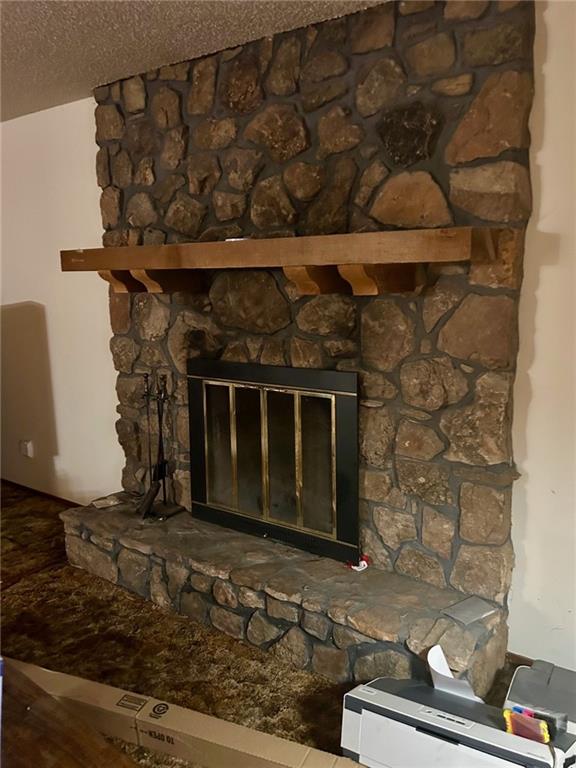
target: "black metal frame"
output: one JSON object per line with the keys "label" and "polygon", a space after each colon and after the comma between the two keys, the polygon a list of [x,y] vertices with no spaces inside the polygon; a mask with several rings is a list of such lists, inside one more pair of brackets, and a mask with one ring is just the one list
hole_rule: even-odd
{"label": "black metal frame", "polygon": [[[344,561],[357,561],[359,556],[358,483],[358,378],[356,373],[310,369],[299,369],[201,359],[192,359],[187,362],[189,406],[191,490],[192,514],[201,519],[255,535],[276,539],[316,554]],[[202,387],[204,379],[260,384],[313,392],[334,394],[336,409],[336,539],[330,539],[225,510],[207,503],[205,454],[204,450],[205,422]]]}

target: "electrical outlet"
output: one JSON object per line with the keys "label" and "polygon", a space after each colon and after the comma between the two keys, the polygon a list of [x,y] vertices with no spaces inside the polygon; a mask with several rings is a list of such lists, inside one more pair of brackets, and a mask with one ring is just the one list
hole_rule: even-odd
{"label": "electrical outlet", "polygon": [[34,458],[34,444],[32,440],[29,439],[19,440],[19,448],[20,454],[28,458]]}

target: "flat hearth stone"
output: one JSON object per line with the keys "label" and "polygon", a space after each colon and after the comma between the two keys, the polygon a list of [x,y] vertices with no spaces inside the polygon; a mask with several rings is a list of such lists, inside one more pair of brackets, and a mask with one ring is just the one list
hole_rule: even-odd
{"label": "flat hearth stone", "polygon": [[[373,567],[358,573],[331,559],[319,557],[272,540],[252,536],[201,521],[184,512],[164,521],[140,520],[133,502],[124,494],[122,504],[104,509],[82,506],[62,512],[70,563],[140,594],[143,598],[152,599],[162,587],[163,607],[211,624],[221,632],[271,650],[279,643],[278,658],[291,658],[290,652],[280,653],[280,648],[291,650],[295,637],[307,648],[305,669],[321,669],[336,681],[365,682],[369,669],[380,669],[380,659],[395,660],[386,666],[390,675],[421,675],[425,669],[423,640],[439,637],[455,638],[463,625],[441,612],[465,599],[465,595],[450,588],[440,588]],[[498,669],[503,666],[506,643],[506,611],[493,603],[495,613],[466,626],[466,638],[474,640],[464,663],[458,647],[449,649],[447,656],[454,669],[470,679],[479,695],[485,695]],[[122,566],[137,561],[139,578],[125,579]],[[266,637],[249,623],[256,612],[255,622],[266,623]],[[289,634],[299,619],[298,633]],[[166,579],[166,590],[157,580]],[[286,603],[286,610],[279,610],[279,603]],[[169,577],[177,571],[178,579]]]}

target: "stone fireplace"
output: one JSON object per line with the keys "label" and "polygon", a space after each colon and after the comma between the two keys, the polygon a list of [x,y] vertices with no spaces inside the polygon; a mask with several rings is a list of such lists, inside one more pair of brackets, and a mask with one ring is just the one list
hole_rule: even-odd
{"label": "stone fireplace", "polygon": [[[189,509],[196,493],[190,441],[188,361],[212,361],[268,369],[354,373],[358,378],[358,541],[373,565],[367,574],[351,574],[283,546],[194,521],[130,531],[126,517],[110,511],[108,528],[91,513],[66,513],[70,559],[157,601],[264,647],[276,647],[294,662],[345,679],[409,671],[423,648],[442,637],[454,668],[470,675],[478,691],[486,691],[506,649],[506,602],[513,562],[510,528],[511,487],[515,477],[510,435],[524,229],[531,208],[527,125],[532,96],[533,9],[529,2],[390,2],[346,17],[249,43],[199,60],[177,64],[96,89],[97,170],[106,247],[249,238],[282,238],[336,233],[460,226],[501,227],[493,260],[428,265],[419,290],[360,297],[333,293],[304,297],[280,270],[213,270],[199,293],[111,293],[112,354],[118,373],[118,436],[126,455],[123,488],[141,494],[147,454],[142,374],[167,375],[171,394],[165,438],[176,500]],[[492,611],[469,626],[459,624],[441,611],[468,596],[482,597]],[[188,565],[175,544],[175,535],[213,553],[209,564],[195,553]],[[225,553],[225,541],[247,560]],[[271,578],[283,565],[288,577]]]}

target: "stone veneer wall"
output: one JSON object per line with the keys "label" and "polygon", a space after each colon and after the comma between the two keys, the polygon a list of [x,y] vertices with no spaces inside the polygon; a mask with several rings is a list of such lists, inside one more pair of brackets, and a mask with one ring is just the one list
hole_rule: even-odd
{"label": "stone veneer wall", "polygon": [[278,272],[219,271],[211,275],[205,294],[111,295],[112,352],[118,372],[118,436],[128,458],[122,481],[127,490],[140,491],[146,451],[141,373],[167,372],[174,395],[167,432],[178,500],[189,503],[185,360],[191,355],[271,364],[359,370],[361,379],[361,523],[363,548],[378,567],[505,603],[513,562],[510,534],[510,495],[515,473],[510,445],[511,402],[517,343],[517,306],[521,275],[523,230],[531,209],[527,122],[532,96],[533,7],[529,2],[395,2],[194,61],[170,66],[96,90],[97,162],[105,246],[219,239],[246,234],[255,237],[460,225],[502,225],[512,228],[501,236],[499,263],[429,267],[424,293],[367,299],[340,296],[300,297]]}

